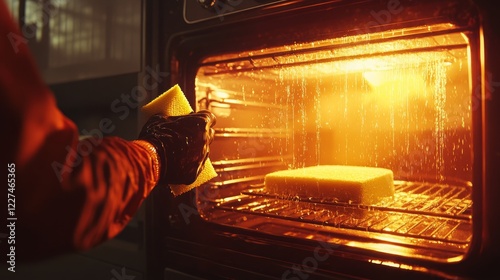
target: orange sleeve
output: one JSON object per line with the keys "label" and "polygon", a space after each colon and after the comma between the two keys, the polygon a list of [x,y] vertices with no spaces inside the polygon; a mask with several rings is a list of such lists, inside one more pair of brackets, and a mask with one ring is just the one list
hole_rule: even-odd
{"label": "orange sleeve", "polygon": [[[14,245],[1,241],[2,245],[15,246],[17,260],[29,260],[77,250],[85,250],[113,237],[123,229],[155,185],[158,177],[155,167],[157,155],[140,142],[130,141],[115,137],[97,137],[80,140],[78,131],[74,123],[64,116],[57,107],[53,94],[43,82],[38,72],[34,61],[28,50],[26,42],[2,0],[0,6],[0,124],[1,137],[0,150],[5,171],[8,164],[15,163],[15,209],[14,214],[16,239]],[[1,252],[6,252],[3,247]]]}

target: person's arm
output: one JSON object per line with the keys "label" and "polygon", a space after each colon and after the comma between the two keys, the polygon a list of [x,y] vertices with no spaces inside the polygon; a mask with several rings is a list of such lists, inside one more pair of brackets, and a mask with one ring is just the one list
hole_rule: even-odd
{"label": "person's arm", "polygon": [[113,237],[122,230],[155,185],[158,179],[157,166],[158,160],[156,154],[146,142],[127,141],[114,137],[99,139],[93,138],[80,141],[77,127],[61,113],[51,92],[43,82],[38,72],[34,61],[26,45],[3,0],[0,4],[0,109],[2,138],[0,150],[4,170],[8,164],[15,165],[15,187],[13,191],[15,198],[15,210],[11,217],[15,218],[15,244],[8,244],[2,241],[2,246],[15,246],[17,260],[36,259],[70,251],[87,249]]}
{"label": "person's arm", "polygon": [[15,197],[15,210],[11,216],[15,219],[15,249],[18,260],[37,259],[66,252],[86,250],[117,235],[128,223],[155,185],[182,184],[190,185],[200,173],[207,158],[214,133],[215,116],[207,111],[172,117],[154,115],[146,122],[136,140],[129,141],[116,137],[94,137],[81,140],[75,124],[63,115],[58,108],[53,95],[41,79],[25,42],[13,41],[22,38],[3,1],[0,5],[0,114],[2,120],[0,130],[4,133],[0,150],[5,165],[15,172],[15,187],[12,192]]}

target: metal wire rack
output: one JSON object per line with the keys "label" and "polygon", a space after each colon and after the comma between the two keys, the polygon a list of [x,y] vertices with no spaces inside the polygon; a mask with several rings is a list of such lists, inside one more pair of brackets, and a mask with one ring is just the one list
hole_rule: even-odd
{"label": "metal wire rack", "polygon": [[402,237],[407,237],[428,242],[439,243],[441,247],[447,247],[461,251],[470,243],[472,236],[472,212],[471,187],[402,181],[395,181],[395,197],[385,199],[374,205],[363,205],[350,202],[342,202],[331,199],[307,198],[298,196],[282,197],[266,192],[262,184],[252,185],[237,197],[227,198],[217,203],[216,209],[227,212],[278,219],[294,222],[315,225],[320,225],[331,230],[339,229]]}

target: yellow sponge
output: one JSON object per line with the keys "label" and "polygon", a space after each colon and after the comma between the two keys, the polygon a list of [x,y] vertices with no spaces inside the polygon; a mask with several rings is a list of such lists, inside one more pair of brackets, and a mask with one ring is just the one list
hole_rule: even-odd
{"label": "yellow sponge", "polygon": [[353,201],[353,202],[367,205],[376,203],[387,197],[392,197],[394,194],[393,172],[389,169],[373,167],[357,166],[329,165],[320,165],[296,169],[278,171],[270,173],[265,176],[265,185],[268,191],[280,195],[302,194],[308,197],[325,198],[329,198],[343,202]]}
{"label": "yellow sponge", "polygon": [[[186,97],[178,85],[177,84],[141,108],[141,112],[146,120],[155,114],[161,113],[170,116],[176,116],[189,114],[193,111]],[[181,185],[170,185],[171,191],[175,196],[177,196],[201,185],[211,179],[217,176],[209,157],[206,161],[202,171],[193,184],[187,185],[179,184]]]}

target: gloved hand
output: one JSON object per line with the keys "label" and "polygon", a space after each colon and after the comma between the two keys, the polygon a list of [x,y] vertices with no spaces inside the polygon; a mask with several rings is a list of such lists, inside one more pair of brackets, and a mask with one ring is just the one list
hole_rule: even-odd
{"label": "gloved hand", "polygon": [[160,161],[160,176],[159,183],[168,184],[190,184],[194,182],[202,170],[204,164],[209,154],[209,146],[213,139],[214,135],[213,125],[215,125],[216,119],[215,115],[208,111],[204,110],[198,112],[180,116],[167,116],[159,114],[152,116],[143,127],[138,138],[149,142],[156,148]]}

